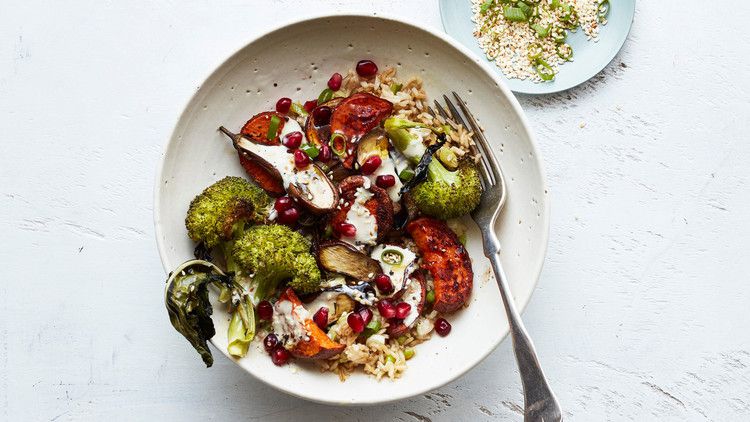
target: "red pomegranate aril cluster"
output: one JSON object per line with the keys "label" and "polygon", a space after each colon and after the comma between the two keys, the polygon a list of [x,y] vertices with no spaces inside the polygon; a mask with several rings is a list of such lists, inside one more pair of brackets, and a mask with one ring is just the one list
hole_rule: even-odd
{"label": "red pomegranate aril cluster", "polygon": [[369,175],[375,172],[379,168],[382,163],[381,157],[377,155],[372,155],[365,160],[361,167],[361,172],[366,175]]}
{"label": "red pomegranate aril cluster", "polygon": [[394,288],[391,280],[389,276],[385,274],[378,274],[374,279],[376,286],[378,290],[381,294],[387,295],[393,292]]}
{"label": "red pomegranate aril cluster", "polygon": [[320,161],[323,162],[327,162],[331,160],[332,156],[332,152],[330,147],[326,144],[321,144],[319,147],[319,154],[317,158],[319,162]]}
{"label": "red pomegranate aril cluster", "polygon": [[436,332],[441,336],[447,336],[451,331],[451,325],[448,321],[443,318],[438,318],[435,322],[434,327]]}
{"label": "red pomegranate aril cluster", "polygon": [[264,349],[265,349],[267,353],[271,353],[276,347],[279,343],[278,338],[274,333],[270,333],[264,338],[263,343]]}
{"label": "red pomegranate aril cluster", "polygon": [[258,303],[257,308],[258,315],[260,319],[264,320],[268,320],[270,321],[273,317],[273,307],[269,301],[263,300]]}
{"label": "red pomegranate aril cluster", "polygon": [[352,312],[347,318],[347,322],[350,327],[354,333],[361,333],[364,329],[366,324],[365,324],[363,319],[360,313]]}
{"label": "red pomegranate aril cluster", "polygon": [[320,106],[313,109],[312,113],[313,121],[316,126],[324,126],[329,124],[332,112],[331,108],[327,106]]}
{"label": "red pomegranate aril cluster", "polygon": [[395,308],[396,312],[396,318],[401,319],[407,318],[405,317],[409,315],[409,314],[411,310],[411,305],[407,303],[403,302],[401,302],[397,304]]}
{"label": "red pomegranate aril cluster", "polygon": [[274,203],[274,209],[278,212],[282,212],[293,207],[294,203],[292,199],[288,196],[283,196],[276,199]]}
{"label": "red pomegranate aril cluster", "polygon": [[271,358],[273,363],[277,366],[282,366],[288,363],[290,357],[290,353],[284,348],[278,345],[271,353]]}
{"label": "red pomegranate aril cluster", "polygon": [[328,307],[323,306],[313,316],[313,320],[320,329],[325,330],[328,324],[329,311]]}
{"label": "red pomegranate aril cluster", "polygon": [[341,87],[343,79],[342,75],[339,73],[334,73],[329,80],[327,84],[328,88],[329,88],[334,91],[338,91]]}
{"label": "red pomegranate aril cluster", "polygon": [[294,160],[295,166],[299,169],[303,169],[309,166],[311,161],[309,155],[303,151],[298,149],[294,151]]}
{"label": "red pomegranate aril cluster", "polygon": [[336,226],[336,230],[341,236],[348,237],[352,237],[356,236],[356,234],[357,230],[355,226],[349,223],[340,223]]}
{"label": "red pomegranate aril cluster", "polygon": [[386,319],[390,319],[396,317],[396,307],[389,300],[383,299],[377,303],[378,310],[381,316]]}
{"label": "red pomegranate aril cluster", "polygon": [[381,188],[386,189],[391,187],[395,185],[396,181],[395,176],[391,175],[380,175],[376,177],[376,185]]}
{"label": "red pomegranate aril cluster", "polygon": [[357,74],[361,77],[368,78],[372,77],[376,75],[378,71],[378,67],[373,61],[364,59],[358,62],[356,66],[356,70]]}
{"label": "red pomegranate aril cluster", "polygon": [[299,148],[302,142],[303,136],[302,132],[298,131],[294,131],[287,134],[282,138],[281,143],[287,148],[291,150],[295,150],[295,149]]}
{"label": "red pomegranate aril cluster", "polygon": [[304,109],[309,113],[311,113],[317,105],[318,104],[317,100],[309,100],[311,101],[306,101],[303,106],[304,106]]}
{"label": "red pomegranate aril cluster", "polygon": [[276,104],[276,111],[283,114],[287,114],[289,112],[292,102],[291,98],[283,97],[278,100]]}
{"label": "red pomegranate aril cluster", "polygon": [[360,309],[358,313],[362,317],[363,323],[365,326],[370,323],[373,317],[373,313],[371,309],[367,307],[362,307],[364,308]]}
{"label": "red pomegranate aril cluster", "polygon": [[291,226],[297,222],[299,218],[299,211],[296,207],[292,207],[279,213],[277,219],[280,224]]}

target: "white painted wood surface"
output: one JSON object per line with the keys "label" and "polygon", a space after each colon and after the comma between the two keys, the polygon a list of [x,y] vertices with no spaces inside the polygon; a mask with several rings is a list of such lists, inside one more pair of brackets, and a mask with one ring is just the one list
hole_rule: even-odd
{"label": "white painted wood surface", "polygon": [[[200,82],[224,57],[277,22],[315,10],[364,9],[409,15],[435,28],[441,25],[436,1],[306,1],[302,7],[295,1],[87,1],[51,2],[6,0],[0,7],[0,258],[5,270],[0,290],[0,420],[520,420],[520,385],[508,341],[468,375],[434,393],[378,408],[340,408],[323,406],[288,397],[247,376],[222,357],[207,371],[182,338],[172,331],[162,305],[163,274],[156,251],[152,223],[152,185],[161,150],[182,107]],[[732,9],[674,0],[640,2],[631,36],[623,51],[603,73],[577,89],[550,97],[520,98],[539,137],[551,187],[553,214],[549,254],[539,286],[524,316],[569,420],[750,420],[750,300],[748,270],[750,227],[750,144],[747,137],[750,89],[746,42],[736,37],[745,32],[750,6],[739,3]]]}

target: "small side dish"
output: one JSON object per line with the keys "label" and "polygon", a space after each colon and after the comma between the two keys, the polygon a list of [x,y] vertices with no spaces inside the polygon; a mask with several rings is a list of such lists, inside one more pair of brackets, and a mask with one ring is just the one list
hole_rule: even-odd
{"label": "small side dish", "polygon": [[475,277],[460,227],[450,220],[468,214],[478,205],[482,194],[470,133],[461,126],[429,113],[420,78],[399,82],[392,67],[380,72],[374,61],[362,60],[345,76],[335,72],[318,98],[300,103],[281,97],[272,111],[262,111],[251,118],[236,132],[221,126],[228,143],[217,148],[233,147],[249,179],[227,176],[208,187],[191,201],[185,221],[188,236],[196,243],[195,256],[171,272],[166,286],[166,304],[172,324],[197,350],[208,367],[214,362],[206,342],[215,334],[208,286],[216,287],[218,302],[229,309],[228,353],[239,359],[249,354],[252,341],[259,341],[273,363],[280,366],[293,359],[314,361],[322,370],[335,373],[343,380],[358,367],[378,378],[399,378],[421,342],[430,339],[433,331],[444,337],[452,328],[446,318],[468,305]]}
{"label": "small side dish", "polygon": [[537,82],[552,81],[560,70],[560,66],[574,58],[573,48],[566,42],[568,32],[582,30],[589,41],[598,41],[600,27],[606,24],[610,9],[610,0],[472,0],[474,35],[488,59],[494,62],[502,70],[506,77]]}

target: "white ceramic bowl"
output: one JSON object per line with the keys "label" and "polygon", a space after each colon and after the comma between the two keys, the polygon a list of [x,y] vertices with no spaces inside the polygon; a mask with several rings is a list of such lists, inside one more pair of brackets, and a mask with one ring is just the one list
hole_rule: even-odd
{"label": "white ceramic bowl", "polygon": [[[528,302],[540,273],[547,245],[549,220],[549,202],[539,156],[531,132],[518,102],[490,68],[453,40],[444,35],[395,18],[367,15],[341,15],[313,18],[292,23],[258,38],[227,59],[206,80],[187,105],[165,150],[155,189],[155,222],[158,247],[164,267],[168,271],[191,257],[194,246],[187,236],[183,221],[190,200],[209,184],[227,175],[244,175],[233,149],[225,137],[216,130],[219,125],[237,129],[254,113],[273,109],[276,99],[286,96],[299,100],[316,98],[333,72],[345,72],[363,57],[373,59],[380,67],[397,66],[400,77],[404,79],[414,75],[422,77],[428,94],[433,98],[454,90],[461,94],[482,124],[503,167],[508,184],[509,198],[496,230],[503,245],[502,257],[518,307],[522,309]],[[469,307],[448,317],[453,326],[451,334],[444,338],[436,336],[418,347],[401,379],[379,381],[360,372],[341,383],[335,374],[323,373],[305,363],[276,368],[259,345],[252,347],[247,357],[235,361],[243,369],[272,386],[288,393],[314,401],[335,404],[374,404],[407,398],[435,389],[459,377],[481,361],[496,347],[509,331],[498,289],[482,251],[479,229],[469,219],[468,247],[475,271],[475,285]],[[227,315],[217,307],[214,320],[218,333],[212,340],[216,350],[226,354]],[[195,354],[196,366],[203,365]]]}

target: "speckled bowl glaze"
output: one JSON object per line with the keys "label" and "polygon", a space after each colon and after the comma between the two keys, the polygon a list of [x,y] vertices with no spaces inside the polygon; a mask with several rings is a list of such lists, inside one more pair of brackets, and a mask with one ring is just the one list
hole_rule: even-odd
{"label": "speckled bowl glaze", "polygon": [[[244,175],[233,148],[217,130],[219,124],[238,129],[253,113],[273,109],[276,99],[285,96],[300,99],[316,98],[333,71],[344,72],[362,58],[371,58],[381,67],[396,66],[402,79],[415,75],[423,78],[428,95],[435,98],[454,89],[464,97],[484,127],[504,170],[508,183],[509,199],[496,230],[503,244],[502,257],[519,309],[526,307],[540,274],[547,245],[549,224],[549,201],[540,159],[531,132],[518,102],[492,69],[462,46],[444,35],[395,18],[369,15],[342,15],[312,18],[288,24],[251,42],[222,63],[205,81],[186,106],[165,149],[155,188],[155,222],[158,250],[167,272],[192,256],[194,246],[187,236],[183,221],[190,200],[209,184],[227,175]],[[468,218],[468,246],[475,272],[474,288],[469,307],[448,317],[454,328],[445,339],[437,336],[418,346],[407,370],[399,380],[379,380],[358,372],[343,383],[335,374],[319,372],[313,365],[299,362],[283,367],[275,367],[258,342],[252,346],[247,357],[234,361],[244,370],[275,388],[296,396],[323,403],[350,405],[375,404],[412,397],[440,387],[467,372],[495,349],[509,331],[499,293],[482,250],[479,230]],[[215,354],[226,353],[228,315],[216,306],[214,321],[218,332],[212,340]],[[196,369],[203,364],[195,354]]]}

